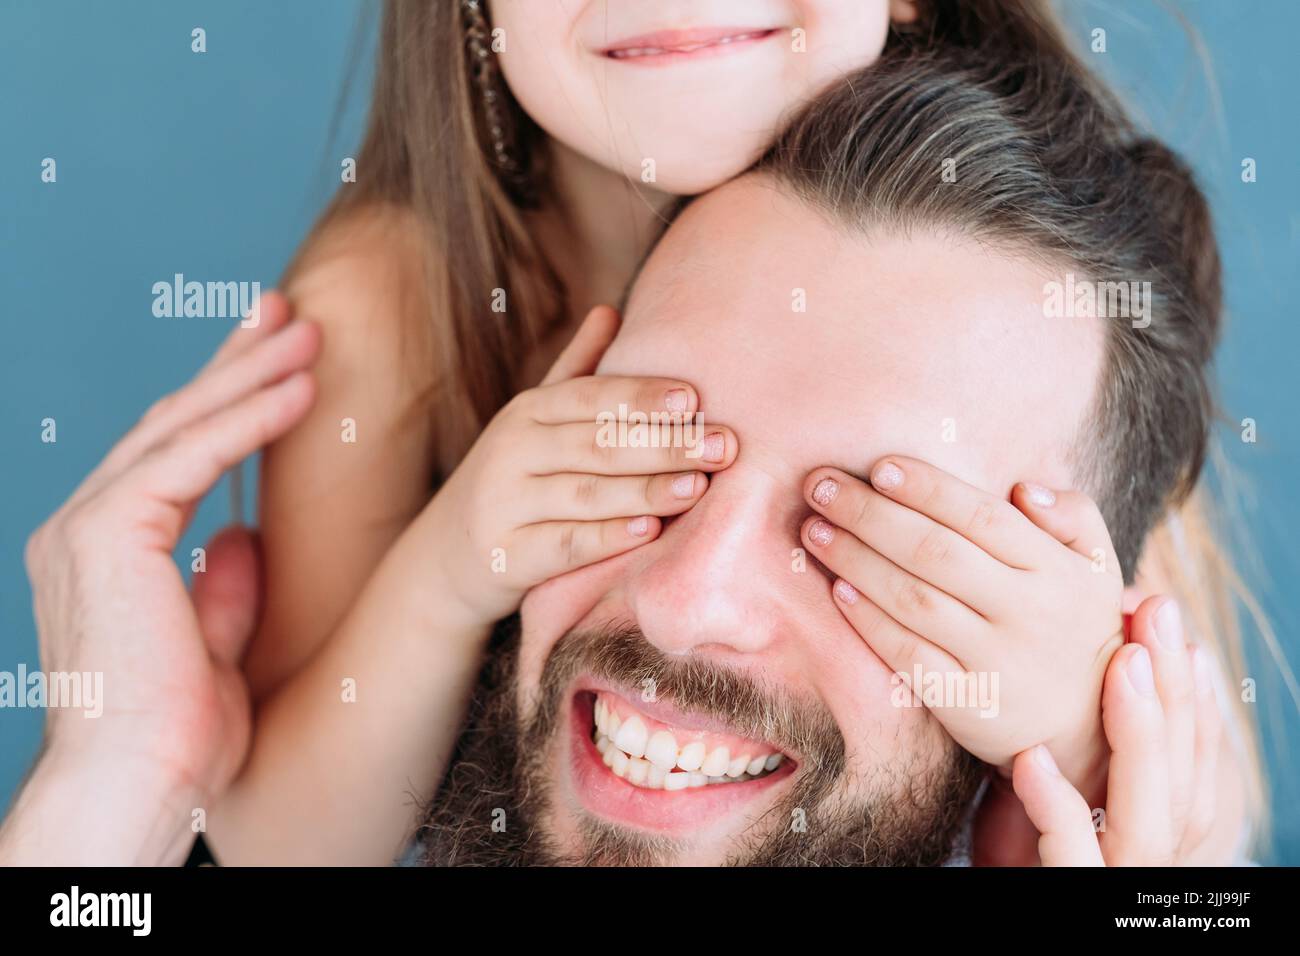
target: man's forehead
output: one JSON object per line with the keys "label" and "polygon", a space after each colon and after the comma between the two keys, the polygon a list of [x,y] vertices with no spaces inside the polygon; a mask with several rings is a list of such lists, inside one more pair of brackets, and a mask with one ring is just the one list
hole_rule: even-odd
{"label": "man's forehead", "polygon": [[824,463],[861,471],[883,453],[915,454],[991,490],[1024,477],[1069,484],[1064,462],[1094,388],[1101,352],[1100,327],[1093,323],[1044,317],[1043,272],[1027,263],[964,241],[918,229],[910,235],[852,235],[760,177],[746,177],[694,203],[666,235],[638,278],[623,328],[601,365],[601,373],[679,375],[700,389],[705,418],[732,426],[741,437],[744,462],[796,480],[808,469]]}

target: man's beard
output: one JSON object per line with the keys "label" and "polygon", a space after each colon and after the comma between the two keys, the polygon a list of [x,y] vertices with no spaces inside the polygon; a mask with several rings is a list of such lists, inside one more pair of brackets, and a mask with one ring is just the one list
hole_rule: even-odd
{"label": "man's beard", "polygon": [[921,754],[910,764],[876,769],[866,788],[875,796],[851,804],[835,793],[846,777],[843,737],[824,708],[783,701],[737,674],[700,661],[677,661],[663,656],[631,627],[569,634],[557,643],[545,665],[533,713],[520,720],[517,679],[520,633],[518,614],[499,623],[467,719],[445,779],[430,804],[416,840],[423,865],[587,865],[642,866],[673,862],[680,844],[667,838],[650,836],[585,816],[579,826],[581,846],[559,846],[540,824],[552,809],[552,766],[546,762],[561,726],[563,696],[579,673],[591,673],[629,687],[650,687],[680,708],[724,718],[739,734],[797,750],[801,759],[790,793],[750,826],[726,862],[730,865],[873,865],[932,866],[948,861],[965,824],[983,773],[980,763],[945,737],[947,749],[934,764]]}

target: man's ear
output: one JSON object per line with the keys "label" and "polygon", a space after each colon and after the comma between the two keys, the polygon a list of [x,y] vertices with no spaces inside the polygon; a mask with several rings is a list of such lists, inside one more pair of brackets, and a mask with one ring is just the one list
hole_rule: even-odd
{"label": "man's ear", "polygon": [[919,12],[917,0],[890,0],[889,6],[890,20],[896,24],[910,24],[916,22],[919,17]]}

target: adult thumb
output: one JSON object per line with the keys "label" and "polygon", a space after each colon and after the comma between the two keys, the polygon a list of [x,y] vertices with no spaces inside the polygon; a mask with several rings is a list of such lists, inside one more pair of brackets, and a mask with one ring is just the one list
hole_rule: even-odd
{"label": "adult thumb", "polygon": [[190,591],[200,629],[210,653],[218,661],[237,666],[259,620],[262,598],[262,566],[260,544],[255,532],[243,526],[233,525],[219,531],[207,544],[205,569],[194,574]]}

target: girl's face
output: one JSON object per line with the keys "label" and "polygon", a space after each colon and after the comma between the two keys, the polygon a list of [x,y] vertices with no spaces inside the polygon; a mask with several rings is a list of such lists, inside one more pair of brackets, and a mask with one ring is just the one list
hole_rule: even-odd
{"label": "girl's face", "polygon": [[599,164],[666,193],[701,194],[745,169],[760,156],[788,116],[840,76],[873,62],[883,50],[891,15],[900,22],[913,19],[916,11],[907,0],[509,0],[491,0],[493,28],[504,31],[499,60],[510,89],[525,110],[551,137]]}

